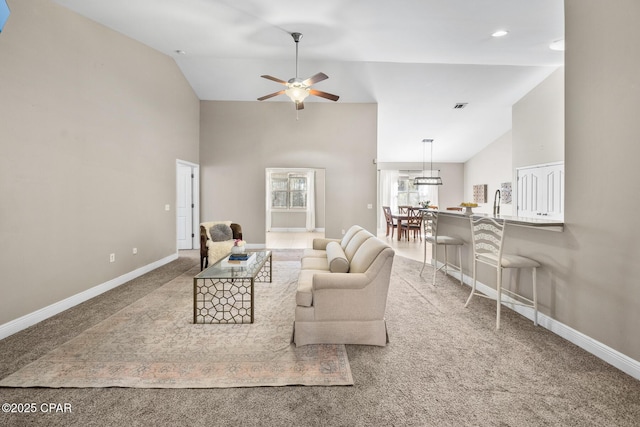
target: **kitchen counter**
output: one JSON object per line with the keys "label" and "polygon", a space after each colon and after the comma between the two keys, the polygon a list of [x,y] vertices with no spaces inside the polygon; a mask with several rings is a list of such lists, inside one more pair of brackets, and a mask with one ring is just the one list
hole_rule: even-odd
{"label": "kitchen counter", "polygon": [[[437,211],[440,216],[447,216],[463,218],[467,218],[471,217],[478,218],[484,217],[502,219],[508,224],[524,227],[534,228],[549,231],[562,232],[564,228],[564,222],[559,220],[545,219],[544,217],[536,218],[529,218],[504,215],[498,215],[494,216],[490,214],[480,213],[472,213],[471,215],[467,214],[463,211],[441,210]],[[429,210],[424,210],[428,212]]]}

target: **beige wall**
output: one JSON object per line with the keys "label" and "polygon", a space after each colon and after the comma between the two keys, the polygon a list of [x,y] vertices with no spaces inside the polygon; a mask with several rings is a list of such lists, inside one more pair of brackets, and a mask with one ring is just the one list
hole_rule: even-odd
{"label": "beige wall", "polygon": [[[640,121],[637,117],[640,88],[637,71],[640,67],[640,53],[635,42],[640,38],[640,29],[635,22],[640,13],[640,4],[635,0],[620,0],[615,7],[597,0],[565,0],[567,50],[565,56],[565,67],[555,72],[513,107],[513,167],[565,160],[565,227],[562,233],[542,231],[519,227],[510,227],[505,249],[535,258],[542,263],[538,279],[541,312],[588,337],[606,345],[636,361],[640,361],[640,342],[637,331],[640,320],[640,262],[640,232],[637,226],[636,213],[640,207],[640,169],[636,166],[640,153]],[[461,236],[469,236],[467,221],[451,220],[446,229]],[[492,165],[483,152],[470,161],[475,168]],[[479,279],[490,286],[496,281],[486,274]],[[470,254],[466,251],[465,260],[470,267]],[[522,275],[526,283],[530,278]]]}
{"label": "beige wall", "polygon": [[[172,59],[46,0],[10,1],[11,15],[0,37],[0,117],[2,122],[0,141],[0,239],[2,243],[0,261],[0,325],[47,306],[176,253],[175,186],[176,158],[198,163],[199,102]],[[116,253],[116,263],[109,263],[109,253]],[[132,255],[133,246],[138,248],[138,255]],[[172,207],[170,211],[163,210],[167,203]]]}
{"label": "beige wall", "polygon": [[564,119],[565,104],[564,87],[564,68],[561,67],[553,73],[514,105],[512,110],[513,130],[513,168],[563,161],[565,144]]}
{"label": "beige wall", "polygon": [[[501,184],[507,182],[512,182],[512,188],[515,188],[515,179],[513,175],[512,142],[512,133],[510,130],[464,164],[464,201],[473,202],[473,185],[487,185],[487,203],[481,203],[478,207],[473,209],[474,212],[483,213],[492,213],[495,194],[496,190],[500,189]],[[500,210],[501,215],[514,215],[516,210],[513,202],[510,204],[500,204]]]}
{"label": "beige wall", "polygon": [[[375,233],[376,228],[376,166],[374,162],[377,149],[377,106],[373,104],[358,104],[307,102],[297,121],[292,104],[287,102],[245,102],[201,101],[201,137],[200,154],[201,176],[201,220],[230,219],[242,225],[245,239],[251,244],[264,244],[266,231],[265,194],[265,168],[293,168],[297,167],[325,169],[325,234],[329,237],[341,237],[341,231],[356,223]],[[372,210],[366,207],[372,203]]]}
{"label": "beige wall", "polygon": [[[640,210],[640,170],[637,165],[640,154],[640,122],[638,116],[640,53],[638,49],[640,4],[637,0],[617,0],[614,8],[609,3],[596,0],[565,0],[566,24],[566,149],[565,171],[566,175],[566,237],[571,249],[566,255],[565,274],[570,275],[567,286],[558,290],[563,302],[562,320],[577,327],[586,334],[640,361],[640,340],[637,335],[640,322],[640,230],[636,213]],[[605,178],[594,180],[594,175]]]}

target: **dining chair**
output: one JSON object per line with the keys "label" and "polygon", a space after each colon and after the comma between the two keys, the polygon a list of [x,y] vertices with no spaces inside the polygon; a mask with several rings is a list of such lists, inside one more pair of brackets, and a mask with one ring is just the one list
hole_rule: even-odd
{"label": "dining chair", "polygon": [[[510,298],[510,303],[533,308],[534,312],[534,325],[538,326],[537,317],[538,312],[537,303],[536,272],[541,263],[532,259],[518,255],[503,253],[503,247],[506,225],[504,219],[484,218],[470,218],[473,250],[473,282],[471,292],[465,304],[466,308],[474,295],[492,299],[493,298],[476,291],[477,264],[482,263],[496,269],[496,299],[497,303],[496,316],[496,329],[500,329],[500,318],[503,293]],[[523,268],[532,268],[532,300],[502,286],[502,271],[506,268],[516,269]]]}
{"label": "dining chair", "polygon": [[389,206],[383,206],[383,210],[385,218],[386,224],[386,236],[389,236],[389,232],[391,229],[391,238],[393,238],[394,234],[394,230],[397,229],[397,225],[394,221],[392,215],[391,210]]}
{"label": "dining chair", "polygon": [[403,206],[398,206],[398,213],[402,215],[407,215],[409,210],[410,206],[406,205],[401,205]]}
{"label": "dining chair", "polygon": [[[463,284],[462,253],[461,249],[464,244],[463,240],[457,237],[442,235],[438,235],[438,212],[424,212],[423,219],[423,225],[425,237],[424,244],[424,251],[423,266],[420,274],[421,276],[426,265],[426,247],[427,243],[433,244],[433,250],[434,268],[432,285],[435,285],[436,273],[440,270],[444,270],[445,276],[448,272],[448,267],[460,272],[460,283]],[[457,246],[458,252],[459,266],[449,263],[447,250],[448,246]],[[444,246],[444,262],[442,266],[437,267],[437,255],[439,246]]]}
{"label": "dining chair", "polygon": [[419,236],[422,241],[421,231],[422,221],[422,211],[418,208],[409,207],[407,213],[407,221],[402,223],[401,224],[402,231],[407,237],[408,241],[410,236],[412,233],[415,240]]}

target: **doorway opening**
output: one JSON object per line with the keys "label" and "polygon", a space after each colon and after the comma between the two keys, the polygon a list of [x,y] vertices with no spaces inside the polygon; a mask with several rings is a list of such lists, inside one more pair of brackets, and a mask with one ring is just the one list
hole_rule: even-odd
{"label": "doorway opening", "polygon": [[325,223],[325,169],[307,168],[266,168],[266,247],[278,249],[310,247],[311,243],[314,238],[324,237]]}

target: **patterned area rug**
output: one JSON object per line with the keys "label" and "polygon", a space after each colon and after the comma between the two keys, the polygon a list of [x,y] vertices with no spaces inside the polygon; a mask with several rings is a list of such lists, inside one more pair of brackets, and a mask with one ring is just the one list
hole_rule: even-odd
{"label": "patterned area rug", "polygon": [[99,324],[2,380],[0,386],[11,387],[54,387],[212,388],[299,385],[353,385],[353,379],[344,345],[310,345],[297,348],[291,342],[295,304],[295,291],[299,266],[298,261],[273,260],[273,283],[255,283],[255,319],[253,324],[229,325],[221,324],[193,325],[193,276],[200,271],[197,267],[178,277],[145,297],[138,300]]}

